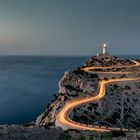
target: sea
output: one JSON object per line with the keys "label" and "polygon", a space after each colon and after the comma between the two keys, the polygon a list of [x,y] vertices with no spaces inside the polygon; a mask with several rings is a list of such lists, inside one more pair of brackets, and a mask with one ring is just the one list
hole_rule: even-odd
{"label": "sea", "polygon": [[[82,66],[83,62],[90,56],[79,56],[81,57],[75,56],[77,57],[71,56],[39,56],[0,56],[0,124],[20,124],[27,123],[32,121],[40,114],[44,111],[49,102],[53,99],[54,99],[54,94],[57,93],[59,80],[61,79],[65,71],[70,70],[76,69],[78,66]],[[140,55],[122,55],[118,57],[129,59],[140,59]]]}

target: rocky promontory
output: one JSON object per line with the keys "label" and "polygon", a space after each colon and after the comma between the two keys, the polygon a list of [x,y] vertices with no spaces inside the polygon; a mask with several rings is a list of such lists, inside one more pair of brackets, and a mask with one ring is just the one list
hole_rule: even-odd
{"label": "rocky promontory", "polygon": [[[115,83],[111,84],[106,87],[106,95],[101,99],[93,103],[84,104],[74,108],[70,115],[71,119],[76,122],[80,123],[89,124],[95,124],[101,126],[128,128],[138,129],[134,136],[130,131],[126,133],[122,132],[118,133],[114,132],[102,134],[95,132],[75,130],[70,130],[64,131],[60,128],[55,128],[55,124],[56,118],[58,114],[65,104],[69,101],[76,98],[83,98],[89,96],[96,96],[97,92],[98,85],[101,80],[105,80],[117,78],[123,78],[140,77],[139,71],[139,67],[127,68],[121,68],[124,66],[134,65],[135,64],[132,60],[127,60],[112,56],[108,54],[100,55],[98,56],[94,56],[86,60],[82,66],[70,71],[66,71],[61,79],[58,84],[59,88],[58,92],[55,94],[54,98],[51,102],[46,108],[44,112],[35,119],[32,123],[27,126],[1,126],[0,129],[2,129],[2,135],[6,140],[11,137],[18,137],[22,132],[26,136],[22,136],[29,139],[39,139],[44,140],[49,134],[50,138],[47,139],[51,140],[56,139],[61,140],[65,139],[70,140],[75,138],[79,139],[83,136],[86,140],[85,134],[89,139],[90,136],[99,138],[103,135],[103,137],[115,138],[121,139],[129,137],[133,137],[137,140],[140,136],[139,134],[140,124],[140,113],[139,109],[140,105],[140,91],[139,93],[140,86],[140,81],[130,82],[132,81],[122,83],[122,82]],[[101,67],[110,67],[104,70],[98,69],[88,72],[84,71],[83,68],[94,66]],[[122,72],[122,71],[127,73],[115,73],[105,74],[101,72]],[[56,138],[50,136],[55,133]],[[18,129],[18,132],[16,133],[15,129]],[[113,68],[114,65],[117,68]]]}
{"label": "rocky promontory", "polygon": [[[42,114],[36,119],[35,124],[40,125],[49,126],[54,125],[55,120],[58,113],[64,105],[66,101],[73,99],[73,98],[82,97],[88,96],[97,93],[94,91],[96,91],[98,84],[101,79],[107,79],[111,77],[104,76],[104,74],[99,74],[95,72],[91,72],[91,73],[83,71],[81,68],[83,67],[94,66],[106,66],[104,67],[118,65],[116,66],[130,65],[134,64],[132,61],[128,60],[121,59],[117,57],[115,57],[108,55],[106,56],[102,55],[100,56],[95,56],[88,59],[84,62],[83,66],[80,67],[74,70],[68,71],[65,72],[63,77],[62,78],[59,82],[59,88],[58,92],[55,97],[55,98]],[[118,77],[120,77],[123,75],[115,75],[113,73],[111,78]],[[84,108],[82,113],[83,116],[84,114],[83,112],[87,112],[89,110],[86,108]],[[91,119],[94,121],[92,114],[89,113],[90,116],[91,114]],[[124,75],[123,76],[128,77],[128,75]],[[112,89],[112,92],[114,91],[113,87]],[[79,108],[83,108],[81,105]],[[112,95],[114,93],[109,93]],[[74,115],[75,116],[76,116],[75,112]],[[117,70],[120,71],[121,69]],[[95,105],[92,106],[96,107]],[[75,108],[74,111],[76,111]],[[87,105],[82,105],[85,106]]]}
{"label": "rocky promontory", "polygon": [[64,105],[66,101],[73,99],[73,98],[82,97],[88,96],[94,92],[98,85],[98,75],[96,74],[92,74],[85,72],[78,68],[79,69],[77,69],[73,71],[66,71],[64,75],[60,81],[59,84],[59,90],[55,97],[55,98],[49,105],[43,113],[36,119],[35,124],[38,125],[50,126],[54,126],[55,120],[58,113]]}

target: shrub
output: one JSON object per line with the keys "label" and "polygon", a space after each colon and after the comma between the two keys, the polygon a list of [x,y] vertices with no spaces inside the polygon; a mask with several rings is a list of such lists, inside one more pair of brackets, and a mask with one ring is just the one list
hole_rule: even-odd
{"label": "shrub", "polygon": [[125,137],[127,135],[122,131],[111,131],[112,136],[115,137],[119,137],[120,136]]}

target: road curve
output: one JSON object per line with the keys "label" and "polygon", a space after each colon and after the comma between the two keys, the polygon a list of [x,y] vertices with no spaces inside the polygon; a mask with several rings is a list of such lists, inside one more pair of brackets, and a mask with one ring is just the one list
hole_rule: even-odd
{"label": "road curve", "polygon": [[[92,102],[97,101],[103,97],[105,97],[104,96],[106,92],[106,85],[111,83],[118,82],[132,81],[136,81],[140,80],[140,78],[122,78],[120,79],[114,79],[106,80],[108,81],[103,80],[100,82],[99,83],[97,94],[96,96],[91,96],[83,98],[72,99],[72,100],[67,102],[58,114],[56,118],[56,122],[55,123],[56,127],[59,126],[60,126],[64,129],[73,129],[84,130],[97,131],[102,132],[114,130],[118,131],[119,130],[128,131],[128,129],[123,128],[107,127],[101,127],[93,125],[88,125],[77,123],[71,120],[70,121],[69,115],[74,108],[81,105],[82,104],[88,103]],[[136,61],[132,61],[136,64],[135,65],[123,66],[123,67],[127,68],[133,67],[140,66],[140,63]],[[91,69],[91,67],[86,67],[81,70],[90,71]],[[92,70],[94,70],[99,67],[92,67]],[[124,72],[120,72],[120,74],[124,74]],[[105,67],[106,68],[113,68],[111,67]],[[104,68],[104,67],[100,67],[100,68]],[[130,131],[135,131],[133,130],[132,130]],[[95,95],[94,93],[93,95]],[[120,69],[120,66],[119,67]]]}

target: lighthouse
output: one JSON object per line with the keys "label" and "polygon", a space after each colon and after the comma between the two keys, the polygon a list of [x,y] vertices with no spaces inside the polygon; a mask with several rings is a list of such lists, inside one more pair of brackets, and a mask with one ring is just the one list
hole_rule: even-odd
{"label": "lighthouse", "polygon": [[107,46],[107,44],[103,44],[102,49],[103,47],[103,53],[104,55],[107,51],[106,52]]}
{"label": "lighthouse", "polygon": [[107,50],[108,46],[105,42],[104,44],[102,44],[101,48],[102,46],[102,52],[101,53],[97,53],[97,55],[95,56],[100,57],[107,57],[105,58],[110,57],[112,56],[110,54]]}

